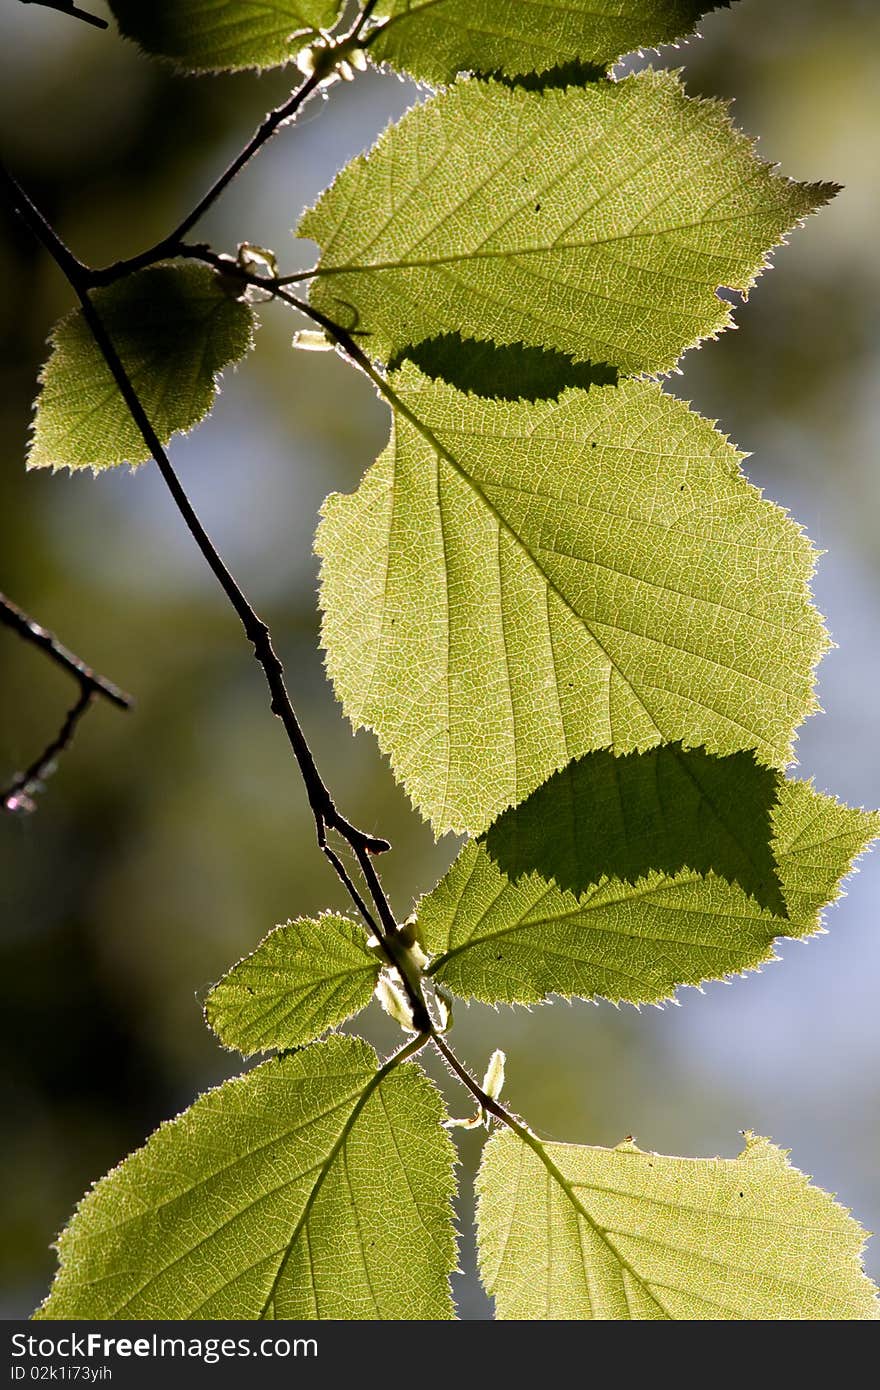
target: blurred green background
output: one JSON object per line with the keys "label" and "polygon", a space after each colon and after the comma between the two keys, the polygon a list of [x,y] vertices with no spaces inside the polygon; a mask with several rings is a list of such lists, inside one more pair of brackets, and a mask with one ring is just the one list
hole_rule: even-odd
{"label": "blurred green background", "polygon": [[[205,1031],[198,1004],[208,985],[277,921],[344,902],[314,843],[304,793],[235,620],[194,549],[153,468],[99,478],[24,474],[29,411],[47,332],[72,299],[47,257],[7,220],[0,225],[0,328],[3,362],[0,480],[0,586],[101,671],[137,695],[134,714],[95,707],[32,817],[0,819],[0,1117],[0,1316],[25,1316],[42,1296],[55,1263],[49,1244],[85,1188],[195,1094],[238,1068]],[[880,157],[880,6],[873,0],[746,0],[705,20],[702,39],[663,53],[661,61],[685,68],[690,91],[736,97],[735,118],[791,176],[845,183],[841,198],[795,236],[739,315],[739,330],[689,356],[669,384],[753,452],[747,471],[825,547],[815,590],[839,646],[821,665],[820,694],[827,713],[808,722],[799,741],[800,772],[858,805],[880,804],[880,593],[878,431]],[[683,992],[679,1007],[643,1010],[559,1004],[530,1012],[459,1008],[455,1040],[477,1070],[495,1045],[508,1050],[508,1099],[539,1131],[555,1138],[612,1144],[633,1133],[646,1148],[693,1155],[736,1154],[742,1127],[770,1134],[870,1227],[880,1228],[877,989],[880,858],[868,859],[819,939],[781,948],[785,961],[746,979]],[[321,768],[348,815],[395,842],[383,864],[386,884],[403,916],[450,862],[454,842],[435,843],[396,787],[370,736],[351,737],[325,680],[317,644],[312,536],[317,508],[328,490],[349,490],[386,440],[386,413],[366,383],[332,356],[288,351],[294,320],[272,305],[250,360],[228,377],[214,416],[172,451],[191,497],[241,581],[272,625]],[[144,248],[177,221],[262,116],[289,89],[290,75],[181,79],[142,58],[131,45],[50,11],[5,0],[0,8],[0,121],[3,155],[84,259],[99,264]],[[200,228],[221,250],[245,238],[276,249],[286,270],[309,264],[309,248],[292,245],[289,228],[338,168],[419,94],[392,75],[373,74],[312,104],[296,129],[283,131]],[[46,660],[0,629],[0,781],[29,761],[58,723],[74,690]],[[463,1317],[487,1317],[465,1221],[458,1291]],[[478,1140],[463,1139],[463,1211],[468,1212]],[[393,1030],[373,1008],[367,1018],[372,1040],[389,1047]]]}

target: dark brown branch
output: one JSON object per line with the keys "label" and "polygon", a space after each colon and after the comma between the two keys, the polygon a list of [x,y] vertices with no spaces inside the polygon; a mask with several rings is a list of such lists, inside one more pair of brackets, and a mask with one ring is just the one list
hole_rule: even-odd
{"label": "dark brown branch", "polygon": [[17,775],[0,793],[0,808],[12,812],[35,810],[34,797],[40,785],[53,769],[60,755],[70,746],[80,721],[98,695],[121,709],[129,709],[133,703],[131,697],[103,677],[97,674],[59,641],[51,632],[39,625],[4,595],[0,592],[0,624],[7,627],[23,640],[37,647],[79,684],[79,696],[67,713],[59,731],[27,769]]}
{"label": "dark brown branch", "polygon": [[61,643],[53,633],[38,624],[6,596],[0,592],[0,624],[8,627],[24,640],[44,651],[52,660],[71,675],[85,688],[104,697],[110,702],[125,710],[133,705],[132,697],[93,670]]}
{"label": "dark brown branch", "polygon": [[36,4],[62,12],[100,29],[106,29],[110,26],[106,20],[81,9],[69,0],[19,0],[25,4]]}

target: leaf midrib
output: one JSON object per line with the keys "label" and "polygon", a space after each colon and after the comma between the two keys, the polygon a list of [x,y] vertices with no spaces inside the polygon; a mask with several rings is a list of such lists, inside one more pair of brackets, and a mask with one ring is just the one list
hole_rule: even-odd
{"label": "leaf midrib", "polygon": [[284,1251],[276,1273],[264,1301],[257,1320],[267,1320],[269,1307],[274,1303],[286,1267],[296,1243],[307,1222],[319,1193],[336,1160],[368,1100],[390,1073],[409,1057],[425,1045],[427,1038],[419,1035],[393,1055],[371,1078],[358,1098],[334,1145],[319,1168],[318,1175]]}

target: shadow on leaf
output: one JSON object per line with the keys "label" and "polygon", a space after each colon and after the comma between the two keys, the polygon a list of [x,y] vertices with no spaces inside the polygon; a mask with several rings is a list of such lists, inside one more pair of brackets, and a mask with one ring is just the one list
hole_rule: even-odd
{"label": "shadow on leaf", "polygon": [[578,895],[608,876],[634,884],[653,869],[673,875],[687,869],[703,874],[711,871],[741,888],[759,904],[785,920],[788,916],[772,844],[771,813],[778,799],[781,775],[759,763],[750,750],[722,757],[674,743],[618,757],[605,749],[585,755],[551,777],[522,804],[500,815],[483,839],[489,855],[507,876],[515,880],[533,871]]}
{"label": "shadow on leaf", "polygon": [[585,86],[591,83],[607,80],[609,70],[604,66],[577,59],[573,59],[540,72],[534,71],[530,73],[517,76],[510,76],[500,71],[496,71],[478,75],[484,79],[498,81],[512,88],[517,87],[534,92],[542,92],[546,90]]}
{"label": "shadow on leaf", "polygon": [[586,390],[593,385],[618,385],[617,368],[605,363],[578,363],[562,352],[519,344],[500,346],[493,343],[463,338],[456,332],[431,338],[398,354],[389,364],[390,371],[398,368],[404,360],[410,360],[429,377],[442,379],[460,390],[489,398],[532,401],[556,398],[565,388],[576,387]]}

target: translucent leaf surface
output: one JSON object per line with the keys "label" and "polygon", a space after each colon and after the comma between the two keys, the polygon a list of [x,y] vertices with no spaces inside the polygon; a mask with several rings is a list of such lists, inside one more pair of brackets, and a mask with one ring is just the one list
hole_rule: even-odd
{"label": "translucent leaf surface", "polygon": [[877,1318],[876,1290],[861,1268],[861,1251],[866,1235],[848,1212],[789,1163],[785,1152],[765,1139],[749,1136],[742,1154],[735,1160],[676,1158],[642,1152],[629,1142],[614,1150],[534,1141],[532,1146],[511,1132],[502,1132],[488,1143],[478,1181],[480,1268],[500,1319],[857,1320]]}
{"label": "translucent leaf surface", "polygon": [[771,844],[771,816],[780,785],[779,774],[757,762],[752,752],[742,752],[720,757],[674,744],[618,757],[603,749],[571,762],[520,805],[502,814],[486,834],[486,849],[502,871],[514,881],[533,871],[578,895],[608,876],[634,884],[653,869],[671,876],[684,867],[704,874],[710,870],[741,887],[761,905],[784,917],[786,910]]}
{"label": "translucent leaf surface", "polygon": [[[244,356],[253,343],[253,313],[248,305],[228,295],[215,271],[196,265],[161,265],[140,272],[94,293],[94,302],[158,437],[165,444],[175,432],[188,430],[210,411],[217,393],[217,375],[222,368]],[[102,468],[117,464],[146,462],[150,454],[79,309],[57,324],[51,339],[52,352],[41,374],[28,467]]]}
{"label": "translucent leaf surface", "polygon": [[330,28],[337,22],[343,0],[263,0],[108,0],[122,34],[134,40],[149,54],[170,59],[192,71],[273,67],[289,61],[318,30]]}
{"label": "translucent leaf surface", "polygon": [[255,951],[232,968],[208,994],[205,1009],[207,1021],[225,1045],[246,1054],[302,1046],[357,1013],[369,1003],[383,964],[376,952],[367,948],[365,930],[346,918],[328,915],[315,920],[301,919],[276,928],[260,944]]}
{"label": "translucent leaf surface", "polygon": [[671,997],[677,987],[742,972],[772,958],[775,936],[806,937],[819,927],[821,910],[839,895],[839,886],[855,859],[880,832],[880,815],[846,807],[802,782],[785,782],[773,813],[774,851],[788,915],[782,918],[762,909],[740,887],[714,875],[646,873],[635,885],[613,877],[580,897],[565,891],[534,872],[514,883],[498,867],[483,844],[469,843],[444,878],[417,907],[418,936],[434,959],[429,969],[439,983],[460,996],[492,1003],[535,1003],[552,994],[652,1004]]}
{"label": "translucent leaf surface", "polygon": [[462,71],[502,72],[511,76],[541,71],[575,60],[604,69],[618,57],[637,48],[669,41],[687,33],[704,13],[728,4],[729,0],[714,4],[709,0],[379,0],[376,16],[391,20],[370,48],[376,61],[388,61],[422,81],[445,83]]}
{"label": "translucent leaf surface", "polygon": [[804,216],[827,200],[834,188],[793,184],[757,159],[752,142],[734,130],[723,104],[687,98],[674,73],[649,71],[617,83],[603,81],[585,88],[533,93],[494,82],[467,81],[415,109],[383,135],[370,153],[351,162],[300,224],[298,234],[316,240],[322,252],[309,298],[330,319],[365,335],[372,354],[388,361],[412,345],[448,332],[502,344],[540,346],[632,373],[670,369],[685,349],[731,323],[731,306],[715,292],[722,285],[746,292],[766,262],[766,253]]}
{"label": "translucent leaf surface", "polygon": [[439,1093],[417,1065],[392,1062],[377,1071],[375,1053],[359,1039],[335,1037],[302,1051],[272,1060],[200,1097],[189,1110],[165,1125],[88,1193],[59,1241],[60,1268],[51,1292],[36,1316],[51,1319],[444,1319],[453,1317],[448,1278],[456,1259],[451,1213],[454,1150],[440,1125],[446,1114]]}
{"label": "translucent leaf surface", "polygon": [[391,380],[399,399],[392,442],[352,496],[330,496],[318,534],[328,671],[352,723],[374,728],[398,778],[437,830],[483,831],[505,807],[519,802],[574,757],[601,747],[620,753],[678,740],[724,754],[753,746],[764,763],[782,766],[789,760],[792,730],[814,706],[812,670],[826,640],[807,591],[814,551],[797,526],[744,480],[735,451],[712,426],[649,382],[568,391],[556,402],[521,403],[482,401],[426,379],[409,363]]}

